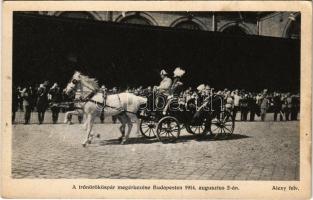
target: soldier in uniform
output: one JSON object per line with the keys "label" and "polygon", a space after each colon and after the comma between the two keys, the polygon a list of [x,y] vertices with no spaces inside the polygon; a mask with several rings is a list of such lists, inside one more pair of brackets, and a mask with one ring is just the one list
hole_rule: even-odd
{"label": "soldier in uniform", "polygon": [[46,85],[47,87],[47,82],[43,83],[45,84],[40,84],[40,85],[37,92],[37,103],[36,105],[38,113],[38,118],[39,124],[42,124],[44,120],[45,111],[46,111],[48,104],[47,92]]}
{"label": "soldier in uniform", "polygon": [[49,93],[51,96],[51,101],[50,105],[51,105],[52,116],[53,124],[56,124],[58,120],[59,110],[60,112],[59,104],[61,101],[61,93],[60,88],[57,83],[53,83],[55,84],[50,88]]}
{"label": "soldier in uniform", "polygon": [[19,104],[18,100],[19,102],[19,94],[20,96],[19,92],[16,87],[13,87],[12,94],[12,123],[16,122],[15,121],[15,116],[17,111],[18,111]]}
{"label": "soldier in uniform", "polygon": [[[182,69],[178,67],[178,68],[175,69],[173,73],[174,73],[174,80],[171,85],[169,89],[169,94],[167,102],[165,107],[163,111],[164,116],[165,115],[171,102],[173,102],[176,98],[177,100],[179,96],[182,91],[182,87],[183,83],[181,81],[181,77],[185,74],[185,70]],[[170,80],[172,79],[167,79]]]}
{"label": "soldier in uniform", "polygon": [[24,124],[29,124],[31,113],[31,102],[30,100],[31,96],[30,91],[28,87],[25,87],[21,92],[21,96],[23,104],[23,109],[25,113],[24,116],[25,121]]}
{"label": "soldier in uniform", "polygon": [[289,121],[290,120],[290,116],[292,107],[292,98],[290,93],[289,92],[286,96],[284,104],[285,104],[285,117],[286,121]]}
{"label": "soldier in uniform", "polygon": [[292,95],[291,105],[292,103],[291,112],[291,120],[296,120],[298,119],[298,115],[300,104],[299,97],[296,95]]}
{"label": "soldier in uniform", "polygon": [[156,88],[160,94],[162,94],[166,96],[168,96],[170,92],[170,89],[172,85],[172,81],[171,78],[168,77],[168,73],[163,69],[164,70],[161,70],[160,74],[162,81],[161,79],[160,85],[156,87]]}
{"label": "soldier in uniform", "polygon": [[161,79],[162,79],[159,85],[154,87],[154,91],[158,92],[156,97],[155,104],[156,105],[158,109],[160,109],[164,110],[164,109],[166,106],[166,102],[168,97],[170,93],[170,89],[172,85],[172,81],[171,78],[168,77],[168,73],[163,69],[160,73]]}
{"label": "soldier in uniform", "polygon": [[260,106],[261,114],[260,112],[261,118],[262,119],[260,120],[265,121],[267,110],[269,109],[270,103],[269,98],[268,100],[268,95],[265,93],[264,92],[262,99],[261,97]]}
{"label": "soldier in uniform", "polygon": [[254,93],[250,93],[248,97],[248,108],[250,112],[250,120],[248,121],[254,121],[255,119],[255,117],[256,113],[260,112],[258,111],[259,109],[258,105],[256,101],[256,94]]}
{"label": "soldier in uniform", "polygon": [[247,116],[249,111],[248,100],[248,94],[244,94],[243,96],[242,94],[242,98],[239,101],[241,116],[241,121],[247,121]]}
{"label": "soldier in uniform", "polygon": [[281,97],[279,94],[279,93],[274,92],[274,96],[272,100],[273,102],[273,107],[274,117],[274,121],[278,120],[277,119],[277,115],[279,115],[280,119],[281,122],[283,119],[283,117],[281,113],[282,108],[282,104]]}

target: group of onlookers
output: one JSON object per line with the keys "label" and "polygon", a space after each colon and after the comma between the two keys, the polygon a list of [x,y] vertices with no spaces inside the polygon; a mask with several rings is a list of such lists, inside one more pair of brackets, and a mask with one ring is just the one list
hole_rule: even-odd
{"label": "group of onlookers", "polygon": [[[259,93],[236,89],[232,90],[225,89],[223,90],[216,90],[206,85],[203,84],[195,89],[190,87],[180,92],[179,98],[186,103],[190,99],[203,97],[213,95],[223,96],[225,109],[226,109],[233,113],[235,119],[240,111],[240,121],[254,121],[257,115],[264,122],[267,113],[272,112],[274,115],[273,120],[275,121],[279,119],[281,121],[298,120],[298,115],[300,108],[300,98],[299,94],[284,93],[278,92],[270,92],[266,89]],[[38,123],[42,124],[44,120],[46,110],[50,108],[52,115],[52,122],[57,124],[59,113],[62,109],[63,112],[75,109],[73,103],[67,104],[70,106],[66,108],[59,106],[64,102],[73,102],[73,97],[66,96],[56,82],[49,87],[49,82],[45,80],[45,82],[34,87],[30,86],[24,87],[13,87],[12,102],[12,122],[15,123],[15,113],[19,110],[24,112],[24,123],[27,124],[30,122],[31,112],[37,111],[38,115]],[[125,91],[141,95],[145,95],[153,92],[153,87],[144,88],[142,86],[135,88],[129,88]],[[121,92],[116,86],[108,90],[102,85],[101,89],[105,89],[110,94]],[[100,116],[100,121],[104,123],[104,116],[102,112]],[[78,116],[78,121],[82,122],[82,116]],[[113,117],[113,123],[117,119]]]}
{"label": "group of onlookers", "polygon": [[[24,124],[29,124],[31,119],[31,112],[37,112],[38,116],[38,124],[43,124],[45,117],[45,112],[50,108],[52,115],[52,123],[55,124],[58,122],[59,114],[62,110],[63,112],[70,111],[76,109],[73,101],[75,97],[66,95],[56,82],[51,86],[49,88],[49,81],[46,81],[41,84],[39,84],[34,87],[30,86],[26,86],[22,87],[21,86],[15,87],[13,85],[12,98],[12,123],[15,123],[16,113],[18,111],[24,112]],[[117,89],[118,88],[114,87],[107,92],[113,93],[117,93]],[[100,121],[104,124],[104,113],[102,112],[100,116]],[[79,114],[78,117],[78,122],[81,123],[83,119],[83,116]],[[72,116],[68,114],[68,121],[71,122]],[[112,120],[115,124],[116,120],[116,117],[112,117]],[[105,88],[102,85],[101,89]]]}
{"label": "group of onlookers", "polygon": [[[300,94],[292,94],[288,92],[285,93],[281,92],[270,92],[266,89],[258,93],[256,92],[250,92],[245,90],[241,90],[237,89],[231,90],[226,89],[222,90],[216,90],[206,85],[203,84],[194,89],[190,87],[180,93],[179,97],[183,102],[187,102],[189,99],[196,98],[218,95],[223,97],[224,107],[229,110],[233,115],[236,120],[237,113],[240,112],[240,121],[254,121],[256,116],[260,117],[263,122],[266,118],[266,114],[270,112],[274,114],[272,119],[277,122],[278,115],[280,121],[286,120],[287,121],[294,120],[298,120],[298,114],[300,110]],[[128,91],[133,92],[136,94],[143,95],[148,92],[154,90],[150,87],[143,89],[140,87],[138,88],[133,88]],[[248,120],[248,114],[250,115]]]}
{"label": "group of onlookers", "polygon": [[237,113],[239,110],[241,114],[240,121],[247,121],[248,112],[250,113],[250,117],[249,121],[254,121],[256,116],[260,116],[261,120],[264,121],[267,113],[272,112],[273,114],[273,120],[276,121],[278,116],[280,121],[285,120],[287,121],[292,120],[298,120],[298,115],[300,108],[300,97],[298,94],[284,93],[280,93],[276,92],[270,93],[266,90],[260,93],[254,93],[243,91],[235,90],[226,92],[225,96],[231,104],[235,118]]}
{"label": "group of onlookers", "polygon": [[17,111],[20,110],[24,112],[24,124],[28,124],[30,122],[31,112],[36,110],[38,114],[38,124],[42,124],[44,120],[46,110],[50,107],[52,114],[52,119],[53,123],[56,123],[58,119],[58,115],[60,110],[59,103],[63,100],[62,92],[60,88],[56,82],[48,89],[49,82],[45,80],[45,82],[35,87],[29,86],[22,87],[18,86],[17,88],[13,87],[12,96],[12,122],[15,122],[15,116]]}

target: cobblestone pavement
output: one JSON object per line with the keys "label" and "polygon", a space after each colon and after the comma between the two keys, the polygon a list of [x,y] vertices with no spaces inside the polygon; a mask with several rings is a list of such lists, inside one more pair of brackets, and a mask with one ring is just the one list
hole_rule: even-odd
{"label": "cobblestone pavement", "polygon": [[13,125],[13,140],[12,173],[13,178],[107,178],[118,179],[122,178],[129,179],[196,179],[219,180],[299,180],[299,122],[237,122],[234,135],[226,140],[214,140],[207,138],[200,139],[185,133],[176,143],[168,144],[163,144],[155,140],[150,140],[135,137],[135,133],[132,133],[128,144],[121,146],[116,139],[120,136],[118,129],[119,124],[98,124],[94,126],[95,133],[101,133],[101,139],[96,138],[93,143],[85,148],[81,146],[85,133],[79,124],[68,125],[62,124],[53,125],[49,124]]}

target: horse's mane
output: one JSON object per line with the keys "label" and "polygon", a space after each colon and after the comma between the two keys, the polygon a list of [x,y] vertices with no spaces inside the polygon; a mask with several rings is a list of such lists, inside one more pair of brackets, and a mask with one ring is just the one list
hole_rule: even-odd
{"label": "horse's mane", "polygon": [[80,76],[81,81],[86,85],[89,87],[91,87],[95,89],[96,90],[100,89],[99,88],[98,82],[95,78],[91,78],[86,75],[84,75],[78,72]]}

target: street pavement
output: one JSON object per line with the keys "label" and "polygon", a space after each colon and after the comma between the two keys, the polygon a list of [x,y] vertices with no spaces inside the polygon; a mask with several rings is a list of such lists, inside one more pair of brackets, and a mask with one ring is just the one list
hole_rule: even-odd
{"label": "street pavement", "polygon": [[12,177],[17,179],[26,178],[47,178],[51,179],[66,178],[85,178],[94,179],[99,178],[122,179],[158,179],[229,180],[299,180],[299,121],[291,122],[236,122],[235,133],[227,140],[215,140],[208,137],[202,138],[195,137],[183,131],[180,139],[176,143],[163,144],[156,139],[138,138],[133,131],[127,144],[121,145],[117,139],[120,135],[118,130],[119,124],[106,123],[102,124],[95,124],[94,131],[100,134],[101,138],[95,138],[91,144],[84,148],[81,144],[85,137],[85,133],[80,124],[67,125],[63,124],[32,124],[28,125],[18,124],[13,125],[13,132]]}

